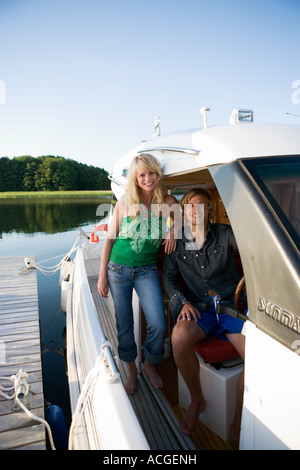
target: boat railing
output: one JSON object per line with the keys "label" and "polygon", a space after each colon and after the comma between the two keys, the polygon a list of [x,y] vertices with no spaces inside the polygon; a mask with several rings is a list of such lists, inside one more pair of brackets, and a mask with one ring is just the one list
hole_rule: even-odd
{"label": "boat railing", "polygon": [[110,174],[109,176],[108,174],[108,179],[117,185],[123,188],[125,188],[125,184],[117,180]]}
{"label": "boat railing", "polygon": [[197,157],[200,153],[200,150],[188,148],[174,147],[167,147],[163,146],[165,147],[151,147],[137,151],[138,154],[143,154],[145,153],[158,151],[165,152],[176,152],[191,155],[197,155]]}
{"label": "boat railing", "polygon": [[120,374],[116,365],[114,358],[112,354],[112,346],[110,342],[106,340],[105,342],[101,337],[101,351],[105,354],[108,366],[110,371],[109,378],[109,382],[113,383],[114,382],[120,379]]}

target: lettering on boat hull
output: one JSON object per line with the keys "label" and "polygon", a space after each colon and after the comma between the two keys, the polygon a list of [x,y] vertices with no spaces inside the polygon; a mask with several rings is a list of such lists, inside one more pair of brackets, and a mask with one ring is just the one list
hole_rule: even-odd
{"label": "lettering on boat hull", "polygon": [[266,298],[261,297],[258,304],[257,308],[259,311],[264,313],[271,318],[291,330],[299,334],[300,334],[300,317],[298,317],[276,305],[270,301],[265,299]]}

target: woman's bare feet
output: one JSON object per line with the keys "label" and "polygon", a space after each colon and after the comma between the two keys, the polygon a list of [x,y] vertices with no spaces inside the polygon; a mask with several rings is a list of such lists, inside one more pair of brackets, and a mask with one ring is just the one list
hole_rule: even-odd
{"label": "woman's bare feet", "polygon": [[159,389],[161,389],[163,386],[163,381],[159,374],[157,372],[154,365],[149,362],[146,359],[144,363],[144,368],[146,373],[148,376],[150,381],[154,388]]}
{"label": "woman's bare feet", "polygon": [[132,395],[134,394],[136,389],[137,375],[137,368],[135,362],[130,362],[129,364],[128,362],[129,374],[128,378],[124,386],[126,391],[128,395]]}
{"label": "woman's bare feet", "polygon": [[199,414],[203,412],[204,411],[206,407],[206,403],[204,399],[199,402],[195,403],[191,402],[187,411],[183,418],[179,423],[179,426],[183,434],[188,435],[189,435],[194,431],[195,431],[197,425]]}

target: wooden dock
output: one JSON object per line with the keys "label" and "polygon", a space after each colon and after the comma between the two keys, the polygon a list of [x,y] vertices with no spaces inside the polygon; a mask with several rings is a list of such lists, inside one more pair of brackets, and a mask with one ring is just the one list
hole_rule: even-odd
{"label": "wooden dock", "polygon": [[[39,316],[37,282],[37,270],[31,269],[20,275],[15,274],[18,269],[25,266],[23,256],[0,258],[0,377],[10,377],[22,369],[28,374],[29,394],[27,398],[27,406],[34,415],[44,418],[44,400],[43,395]],[[8,400],[0,395],[0,450],[28,450],[46,450],[45,426],[32,419],[22,409],[15,410],[14,400]],[[0,380],[1,385],[7,387],[12,385],[9,381]]]}

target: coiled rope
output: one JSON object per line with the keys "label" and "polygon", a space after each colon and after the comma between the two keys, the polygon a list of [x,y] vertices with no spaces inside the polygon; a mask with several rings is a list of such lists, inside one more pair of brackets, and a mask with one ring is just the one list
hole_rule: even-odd
{"label": "coiled rope", "polygon": [[[15,399],[16,402],[19,406],[28,416],[34,420],[44,424],[47,430],[49,438],[50,445],[52,450],[56,450],[53,439],[51,429],[49,425],[46,420],[35,415],[21,402],[20,397],[28,395],[29,387],[27,382],[28,374],[21,368],[18,373],[9,377],[0,377],[0,380],[10,381],[14,384],[10,387],[5,387],[0,384],[0,395],[9,400]],[[13,394],[9,395],[5,392],[10,392],[14,390]]]}

